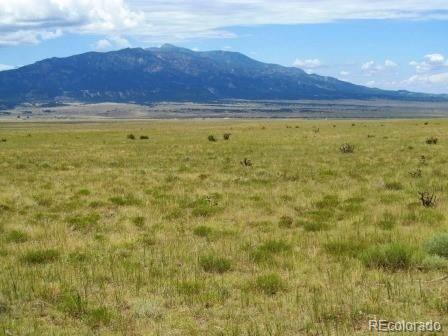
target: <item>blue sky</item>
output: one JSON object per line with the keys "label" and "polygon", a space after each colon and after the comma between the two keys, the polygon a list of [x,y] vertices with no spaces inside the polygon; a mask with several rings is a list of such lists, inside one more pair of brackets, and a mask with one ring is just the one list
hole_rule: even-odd
{"label": "blue sky", "polygon": [[221,49],[241,52],[262,61],[300,67],[311,73],[332,76],[359,84],[389,89],[403,89],[427,92],[448,93],[448,45],[446,36],[448,31],[448,1],[414,0],[399,1],[371,0],[367,1],[357,0],[278,0],[274,1],[260,0],[164,0],[110,0],[106,2],[99,0],[18,0],[14,1],[0,0],[0,70],[21,66],[49,57],[62,57],[89,51],[107,51],[128,47],[142,47],[157,46],[163,43],[171,43],[197,50]]}

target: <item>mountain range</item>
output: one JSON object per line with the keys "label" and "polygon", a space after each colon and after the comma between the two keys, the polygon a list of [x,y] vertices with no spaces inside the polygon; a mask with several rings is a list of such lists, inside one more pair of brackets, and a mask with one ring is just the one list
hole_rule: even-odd
{"label": "mountain range", "polygon": [[51,104],[66,102],[83,102],[88,103],[111,102],[120,102],[145,104],[163,101],[180,102],[184,101],[197,102],[228,100],[289,100],[312,99],[354,99],[369,100],[378,99],[428,101],[448,101],[448,95],[440,95],[417,93],[406,91],[389,91],[352,84],[335,78],[306,73],[302,69],[259,62],[240,53],[225,51],[215,51],[199,52],[166,44],[159,48],[130,48],[109,52],[91,52],[64,58],[50,58],[16,69],[0,72],[0,107],[9,107],[24,103]]}

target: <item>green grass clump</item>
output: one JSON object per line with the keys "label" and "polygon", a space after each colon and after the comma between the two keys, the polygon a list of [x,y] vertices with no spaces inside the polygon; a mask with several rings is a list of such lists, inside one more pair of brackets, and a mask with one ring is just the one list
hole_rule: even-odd
{"label": "green grass clump", "polygon": [[88,303],[82,295],[76,290],[64,290],[58,299],[57,304],[57,308],[62,312],[73,318],[80,320],[87,324],[90,328],[95,329],[100,327],[109,325],[115,316],[113,312],[105,306],[90,307]]}
{"label": "green grass clump", "polygon": [[8,242],[17,243],[23,243],[27,241],[28,240],[28,236],[25,232],[17,230],[12,230],[7,234],[6,239]]}
{"label": "green grass clump", "polygon": [[217,273],[221,274],[231,270],[231,262],[229,259],[211,254],[199,257],[199,264],[203,270],[209,273]]}
{"label": "green grass clump", "polygon": [[292,247],[287,243],[281,240],[269,240],[261,244],[258,248],[258,250],[265,251],[269,253],[279,253],[289,251]]}
{"label": "green grass clump", "polygon": [[348,240],[342,239],[334,240],[324,243],[324,249],[327,253],[336,257],[344,257],[346,256],[354,258],[359,256],[367,246],[367,243],[364,241],[354,237],[354,238]]}
{"label": "green grass clump", "polygon": [[291,228],[293,225],[293,218],[285,215],[286,216],[282,216],[279,221],[279,227],[284,228]]}
{"label": "green grass clump", "polygon": [[186,280],[178,283],[176,287],[179,294],[189,296],[193,296],[198,295],[202,292],[203,286],[202,282],[196,280],[192,280],[190,281]]}
{"label": "green grass clump", "polygon": [[68,223],[73,230],[82,231],[88,231],[95,228],[97,226],[98,222],[100,219],[100,215],[96,213],[89,213],[91,214],[83,215],[78,215],[70,217],[67,220]]}
{"label": "green grass clump", "polygon": [[83,298],[79,292],[75,290],[64,290],[58,299],[57,306],[59,310],[65,313],[74,318],[79,318],[83,316],[87,310],[87,302]]}
{"label": "green grass clump", "polygon": [[285,283],[284,282],[279,275],[275,273],[271,273],[271,274],[262,275],[257,277],[255,281],[255,288],[266,295],[272,296],[285,289],[286,287]]}
{"label": "green grass clump", "polygon": [[385,187],[387,190],[398,191],[403,189],[403,185],[400,182],[396,181],[385,182]]}
{"label": "green grass clump", "polygon": [[146,221],[145,217],[141,216],[135,216],[137,217],[133,217],[132,220],[133,224],[138,227],[141,228],[145,226],[145,221]]}
{"label": "green grass clump", "polygon": [[43,250],[35,250],[29,251],[21,257],[22,262],[30,264],[41,264],[50,263],[55,261],[59,259],[60,253],[58,250],[52,249],[45,249]]}
{"label": "green grass clump", "polygon": [[291,250],[291,246],[285,242],[281,240],[269,240],[258,246],[255,250],[253,250],[250,254],[251,259],[256,262],[267,262],[272,261],[273,255],[287,252]]}
{"label": "green grass clump", "polygon": [[383,216],[378,222],[377,224],[381,229],[386,230],[392,230],[396,224],[396,217],[392,214],[390,212],[386,212]]}
{"label": "green grass clump", "polygon": [[204,197],[196,200],[189,205],[193,208],[192,209],[191,214],[196,217],[209,217],[215,214],[219,209],[218,205],[216,201],[209,198]]}
{"label": "green grass clump", "polygon": [[80,189],[77,193],[78,196],[88,196],[92,193],[87,189]]}
{"label": "green grass clump", "polygon": [[213,232],[213,229],[207,226],[202,225],[195,228],[194,228],[193,232],[196,236],[203,237],[207,237],[207,238],[211,236]]}
{"label": "green grass clump", "polygon": [[391,243],[382,245],[370,247],[361,254],[360,257],[365,266],[371,268],[379,268],[394,271],[403,270],[411,268],[413,265],[414,252],[412,248],[401,243]]}
{"label": "green grass clump", "polygon": [[444,258],[448,258],[448,233],[443,233],[436,235],[426,242],[425,246],[426,250],[429,254],[436,255]]}
{"label": "green grass clump", "polygon": [[448,270],[448,259],[437,255],[430,255],[423,258],[421,264],[422,268],[429,271],[433,270],[446,271]]}
{"label": "green grass clump", "polygon": [[90,309],[86,312],[85,317],[86,322],[91,328],[96,329],[103,326],[107,326],[111,323],[114,318],[114,314],[113,313],[108,307],[104,306],[100,306],[92,309]]}
{"label": "green grass clump", "polygon": [[339,204],[339,199],[337,195],[325,195],[323,199],[319,201],[315,204],[316,208],[321,209],[332,209],[336,208]]}
{"label": "green grass clump", "polygon": [[141,201],[132,195],[131,194],[127,194],[127,195],[116,196],[109,198],[109,201],[118,206],[137,206],[141,204]]}
{"label": "green grass clump", "polygon": [[304,231],[311,232],[316,232],[323,231],[328,229],[328,225],[326,222],[320,221],[303,221],[305,222],[301,222],[301,226],[303,227]]}

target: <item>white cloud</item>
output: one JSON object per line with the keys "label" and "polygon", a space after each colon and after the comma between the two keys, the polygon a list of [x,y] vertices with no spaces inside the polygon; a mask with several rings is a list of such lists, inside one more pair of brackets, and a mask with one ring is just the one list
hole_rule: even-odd
{"label": "white cloud", "polygon": [[365,63],[361,65],[361,70],[367,74],[368,75],[372,75],[382,71],[389,70],[397,67],[399,65],[398,64],[391,60],[388,59],[383,62],[385,63],[378,63],[372,60]]}
{"label": "white cloud", "polygon": [[394,68],[398,66],[398,64],[391,60],[387,60],[389,59],[385,60],[384,65],[387,68]]}
{"label": "white cloud", "polygon": [[421,74],[415,75],[406,80],[405,83],[410,84],[416,84],[437,85],[448,85],[448,72],[443,72],[445,73],[431,74],[429,75],[425,74]]}
{"label": "white cloud", "polygon": [[119,36],[113,36],[97,41],[94,45],[94,49],[98,51],[106,51],[116,49],[120,49],[127,48],[131,46],[130,42],[126,39]]}
{"label": "white cloud", "polygon": [[94,49],[98,51],[102,51],[109,50],[112,46],[112,45],[109,40],[105,39],[100,39],[102,40],[97,41],[94,46]]}
{"label": "white cloud", "polygon": [[314,70],[320,68],[321,68],[324,66],[322,62],[318,59],[307,59],[303,60],[299,59],[296,59],[293,64],[296,67],[303,68],[301,69],[308,70]]}
{"label": "white cloud", "polygon": [[140,12],[130,10],[123,0],[38,0],[0,0],[0,45],[12,45],[38,43],[44,40],[58,37],[65,33],[106,34],[116,32],[130,31],[143,21],[144,15]]}
{"label": "white cloud", "polygon": [[363,64],[362,63],[361,69],[365,71],[378,70],[377,66],[374,61],[369,61],[367,62]]}
{"label": "white cloud", "polygon": [[15,66],[8,65],[4,64],[0,64],[0,71],[10,70],[15,68]]}
{"label": "white cloud", "polygon": [[426,73],[434,71],[444,69],[442,68],[448,67],[448,60],[441,54],[435,53],[433,54],[428,54],[424,56],[422,61],[419,62],[415,61],[411,61],[409,64],[414,67],[417,73]]}
{"label": "white cloud", "polygon": [[419,0],[338,0],[335,7],[335,0],[250,0],[107,0],[0,0],[0,44],[12,45],[24,43],[38,43],[46,38],[51,38],[64,33],[78,33],[131,36],[140,41],[145,41],[154,43],[195,38],[230,38],[235,36],[224,28],[231,26],[266,24],[304,24],[330,22],[341,20],[370,19],[448,19],[448,2],[444,0],[423,1]]}
{"label": "white cloud", "polygon": [[344,71],[340,71],[339,73],[340,75],[345,77],[346,76],[350,75],[350,72],[346,71],[342,70]]}

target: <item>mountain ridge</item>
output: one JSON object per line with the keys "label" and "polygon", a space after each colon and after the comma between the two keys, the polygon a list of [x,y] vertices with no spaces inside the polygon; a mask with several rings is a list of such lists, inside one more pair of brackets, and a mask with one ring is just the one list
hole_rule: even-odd
{"label": "mountain ridge", "polygon": [[309,74],[298,68],[265,63],[253,59],[241,53],[226,51],[195,51],[166,44],[158,48],[129,48],[108,52],[89,52],[62,58],[55,57],[42,60],[30,65],[0,72],[0,106],[6,107],[26,103],[43,104],[47,103],[72,102],[96,103],[101,102],[120,102],[144,104],[163,101],[180,102],[184,101],[199,102],[235,99],[249,100],[356,99],[364,100],[381,99],[427,101],[448,101],[448,95],[440,95],[399,91],[391,91],[365,87],[330,77]]}

